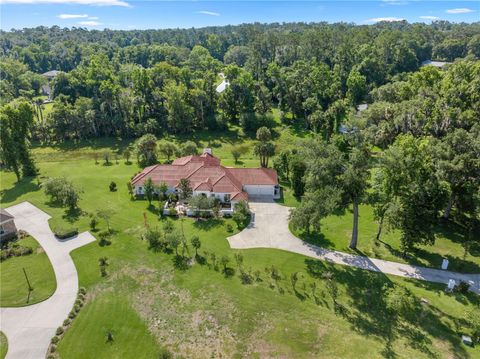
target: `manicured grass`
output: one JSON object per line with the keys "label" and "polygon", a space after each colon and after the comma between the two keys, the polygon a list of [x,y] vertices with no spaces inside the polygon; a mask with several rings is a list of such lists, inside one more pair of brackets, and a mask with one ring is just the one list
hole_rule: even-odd
{"label": "manicured grass", "polygon": [[[222,357],[369,358],[392,356],[400,358],[461,357],[470,358],[480,355],[479,348],[466,348],[460,341],[460,334],[469,331],[465,324],[465,313],[478,307],[478,297],[472,294],[449,296],[444,294],[442,285],[404,279],[316,261],[299,255],[271,249],[231,250],[227,241],[227,223],[235,226],[231,220],[215,220],[196,222],[192,219],[172,221],[179,230],[182,226],[187,239],[197,234],[202,242],[200,256],[214,252],[216,257],[229,256],[235,275],[227,278],[222,272],[214,269],[210,257],[205,265],[195,264],[185,272],[173,268],[173,255],[151,251],[140,236],[146,221],[149,226],[161,226],[172,219],[160,219],[146,201],[131,201],[126,191],[126,182],[139,168],[134,164],[126,165],[123,160],[110,166],[96,165],[88,153],[101,152],[108,148],[120,148],[126,143],[106,142],[60,149],[44,148],[35,150],[42,176],[65,176],[84,189],[80,203],[81,212],[71,215],[62,208],[50,206],[48,200],[34,182],[25,180],[15,186],[13,174],[2,173],[2,202],[10,204],[28,200],[50,214],[52,223],[75,225],[80,231],[88,230],[89,215],[104,207],[115,209],[110,226],[115,230],[111,245],[102,247],[96,242],[75,250],[72,255],[78,270],[80,285],[87,288],[89,303],[82,309],[58,347],[61,356],[69,358],[94,357],[151,358],[162,346],[185,357]],[[417,307],[414,316],[387,317],[386,289],[394,284],[411,290]],[[238,268],[233,258],[236,252],[244,255],[243,270],[253,273],[258,270],[261,281],[246,285],[241,285]],[[340,306],[335,311],[322,273],[332,272],[338,286]],[[101,277],[98,262],[99,257],[108,257],[108,277]],[[264,270],[272,266],[279,270],[281,279],[276,283]],[[228,153],[229,140],[222,140],[213,153]],[[107,330],[113,330],[114,344],[105,344]],[[295,290],[289,278],[295,271],[300,274]],[[118,192],[110,192],[107,185],[113,180],[117,182]],[[98,229],[103,231],[106,227],[102,220]],[[429,304],[420,304],[420,298],[425,298]],[[316,292],[312,292],[312,284],[316,283]],[[190,257],[194,253],[190,246]]]}
{"label": "manicured grass", "polygon": [[[52,295],[56,288],[56,283],[54,271],[47,256],[37,241],[31,237],[27,237],[18,241],[20,245],[33,248],[33,253],[29,255],[17,257],[12,257],[0,263],[0,306],[5,307],[13,307],[29,305],[43,301]],[[29,296],[28,287],[23,270],[24,268],[33,289]]]}
{"label": "manicured grass", "polygon": [[278,203],[285,206],[295,208],[293,207],[297,207],[300,203],[302,201],[298,198],[294,196],[293,190],[292,190],[287,182],[280,182],[281,188],[281,198],[275,201]]}
{"label": "manicured grass", "polygon": [[8,349],[8,342],[6,336],[2,333],[4,332],[0,332],[0,359],[6,358],[4,357],[6,356]]}
{"label": "manicured grass", "polygon": [[[116,358],[158,358],[158,346],[153,337],[148,334],[145,324],[121,293],[109,292],[101,293],[82,309],[80,317],[75,319],[71,327],[67,331],[64,338],[59,342],[58,351],[62,358],[76,359],[91,358],[105,359]],[[111,332],[113,336],[113,342],[107,342],[107,332]]]}

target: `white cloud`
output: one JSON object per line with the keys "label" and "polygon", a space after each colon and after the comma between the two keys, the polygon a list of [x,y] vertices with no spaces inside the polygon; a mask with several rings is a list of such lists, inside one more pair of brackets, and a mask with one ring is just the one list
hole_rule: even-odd
{"label": "white cloud", "polygon": [[57,17],[61,19],[71,19],[82,18],[86,18],[89,16],[86,14],[61,14],[57,16]]}
{"label": "white cloud", "polygon": [[0,4],[72,4],[85,5],[108,6],[115,6],[130,7],[131,5],[125,1],[121,0],[0,0]]}
{"label": "white cloud", "polygon": [[101,25],[101,23],[96,21],[81,21],[77,23],[80,25],[89,27],[93,27]]}
{"label": "white cloud", "polygon": [[381,0],[383,4],[388,5],[404,5],[408,4],[408,2],[404,0]]}
{"label": "white cloud", "polygon": [[453,8],[455,9],[450,9],[446,10],[446,13],[453,14],[461,14],[474,12],[476,10],[474,10],[467,8]]}
{"label": "white cloud", "polygon": [[96,16],[90,16],[89,15],[88,20],[97,20],[100,18]]}
{"label": "white cloud", "polygon": [[419,16],[419,18],[427,20],[436,20],[440,19],[439,17],[435,16]]}
{"label": "white cloud", "polygon": [[209,11],[198,11],[199,14],[201,14],[213,16],[220,16],[220,13]]}
{"label": "white cloud", "polygon": [[368,22],[376,23],[379,22],[394,22],[401,21],[405,20],[403,18],[391,17],[380,17],[378,18],[374,18],[366,20]]}

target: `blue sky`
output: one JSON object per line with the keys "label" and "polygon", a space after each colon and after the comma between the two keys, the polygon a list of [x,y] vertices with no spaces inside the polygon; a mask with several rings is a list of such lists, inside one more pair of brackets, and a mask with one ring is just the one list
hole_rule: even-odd
{"label": "blue sky", "polygon": [[435,19],[440,19],[455,22],[471,22],[480,21],[480,0],[472,1],[379,0],[373,1],[280,1],[272,0],[262,1],[244,0],[230,1],[226,0],[208,1],[172,1],[152,0],[148,1],[128,0],[0,0],[0,26],[2,30],[17,29],[42,25],[47,26],[57,25],[61,27],[85,27],[89,29],[138,29],[183,28],[258,22],[290,22],[294,21],[315,22],[321,21],[336,22],[342,21],[360,24],[371,24],[383,19],[393,21],[404,19],[410,22],[430,22]]}

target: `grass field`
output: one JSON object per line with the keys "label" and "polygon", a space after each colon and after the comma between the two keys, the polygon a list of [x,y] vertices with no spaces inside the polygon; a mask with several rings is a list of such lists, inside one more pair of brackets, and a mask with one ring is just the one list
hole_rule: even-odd
{"label": "grass field", "polygon": [[[29,305],[45,300],[53,294],[56,288],[55,274],[47,256],[37,241],[31,237],[27,237],[18,241],[20,245],[33,248],[33,253],[29,255],[17,257],[12,257],[0,263],[0,306],[5,307],[13,307]],[[33,290],[29,295],[28,287],[23,269],[25,269]]]}
{"label": "grass field", "polygon": [[[233,224],[232,220],[214,220],[199,222],[190,219],[173,221],[177,229],[182,226],[187,238],[197,234],[202,241],[201,255],[208,258],[204,265],[196,264],[184,271],[173,269],[172,255],[152,252],[140,238],[145,218],[149,226],[162,226],[167,219],[160,220],[146,201],[131,201],[126,190],[126,182],[139,168],[134,164],[126,165],[123,160],[108,166],[94,163],[93,152],[120,151],[128,142],[105,141],[36,148],[34,153],[41,171],[41,181],[50,176],[65,176],[83,189],[80,204],[82,211],[73,215],[58,207],[52,207],[35,181],[25,180],[15,185],[12,173],[2,172],[2,205],[8,205],[28,200],[50,214],[52,224],[74,225],[81,231],[88,230],[89,214],[106,207],[115,210],[110,226],[115,230],[111,245],[102,247],[96,241],[71,253],[78,270],[80,285],[87,288],[87,303],[57,348],[62,358],[96,357],[101,358],[154,358],[162,347],[186,357],[203,358],[219,357],[240,358],[294,357],[299,358],[376,358],[387,357],[410,358],[474,358],[480,355],[480,349],[466,347],[460,341],[460,334],[470,332],[465,320],[468,311],[478,310],[478,297],[474,295],[445,295],[442,285],[404,279],[316,261],[296,254],[271,249],[254,249],[242,251],[244,258],[243,269],[252,273],[257,272],[259,280],[244,286],[238,277],[239,271],[227,242],[227,224]],[[199,146],[210,146],[226,164],[234,165],[228,146],[249,139],[228,134],[219,135],[201,134],[196,139]],[[412,294],[415,315],[405,314],[392,315],[385,297],[388,287],[407,288]],[[209,255],[205,256],[204,251],[215,254],[217,259],[226,254],[231,259],[230,266],[236,273],[229,278],[215,269]],[[338,288],[338,305],[334,306],[327,281],[321,275],[330,271]],[[350,225],[347,217],[345,223],[335,228],[332,221],[330,232],[341,243],[344,233]],[[108,277],[101,277],[98,262],[99,257],[108,257]],[[240,165],[257,165],[258,161],[249,153]],[[118,192],[110,192],[107,185],[113,180],[118,184]],[[268,269],[273,266],[279,270],[279,278],[273,279]],[[115,342],[106,344],[106,332],[112,330]],[[291,281],[292,273],[298,273],[299,280],[294,287]],[[285,204],[290,204],[293,198],[286,197]],[[102,221],[99,230],[106,229]],[[285,139],[283,132],[279,144]],[[360,230],[367,227],[362,222]]]}
{"label": "grass field", "polygon": [[5,357],[8,350],[8,342],[6,337],[1,331],[0,334],[0,359],[6,358]]}

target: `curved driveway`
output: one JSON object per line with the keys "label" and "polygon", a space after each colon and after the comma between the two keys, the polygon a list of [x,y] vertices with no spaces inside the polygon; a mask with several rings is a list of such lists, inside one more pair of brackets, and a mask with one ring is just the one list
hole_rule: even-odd
{"label": "curved driveway", "polygon": [[70,239],[59,241],[53,234],[48,224],[49,215],[28,202],[23,202],[7,209],[15,218],[15,223],[18,229],[25,230],[37,240],[45,251],[54,269],[57,285],[56,290],[52,296],[45,301],[29,306],[14,308],[0,308],[0,329],[8,338],[8,351],[5,359],[36,359],[45,358],[50,341],[55,334],[56,328],[60,326],[67,317],[75,302],[78,290],[78,278],[76,269],[69,253],[73,250],[96,240],[88,231]]}
{"label": "curved driveway", "polygon": [[250,201],[250,207],[253,213],[252,221],[248,227],[238,234],[227,238],[231,248],[239,249],[258,248],[274,248],[292,252],[333,263],[351,266],[377,272],[428,281],[447,284],[449,279],[462,280],[470,283],[472,291],[480,295],[480,274],[464,274],[442,270],[411,265],[377,259],[325,249],[305,242],[294,236],[288,228],[289,216],[289,208],[268,200]]}

